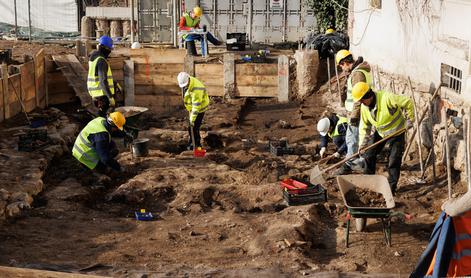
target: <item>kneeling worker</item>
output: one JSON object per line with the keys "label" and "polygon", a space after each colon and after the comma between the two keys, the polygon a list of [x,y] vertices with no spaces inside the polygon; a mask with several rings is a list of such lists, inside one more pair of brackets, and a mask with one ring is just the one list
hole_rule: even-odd
{"label": "kneeling worker", "polygon": [[89,122],[76,138],[72,152],[74,157],[80,162],[90,169],[100,172],[105,171],[108,167],[115,171],[120,172],[122,168],[115,158],[119,153],[115,143],[111,138],[111,133],[119,131],[117,130],[123,131],[123,127],[125,123],[125,118],[121,112],[112,112],[106,119],[102,117],[98,117]]}
{"label": "kneeling worker", "polygon": [[346,153],[347,149],[345,138],[348,122],[346,117],[337,116],[336,114],[332,113],[330,116],[323,118],[319,121],[317,125],[317,129],[321,136],[321,141],[320,145],[321,149],[320,152],[321,159],[325,155],[328,143],[329,137],[331,138],[334,143],[337,147],[337,151],[332,155],[337,158]]}
{"label": "kneeling worker", "polygon": [[[404,128],[409,127],[414,120],[414,105],[410,98],[402,95],[398,95],[383,91],[374,92],[366,82],[358,82],[352,89],[353,101],[361,103],[360,121],[359,130],[359,138],[360,154],[363,148],[397,132]],[[363,157],[366,163],[365,174],[375,174],[377,156],[388,142],[390,146],[390,151],[388,165],[388,179],[392,192],[395,193],[400,175],[400,171],[405,143],[405,134],[403,132],[372,148],[367,150]],[[403,113],[403,109],[406,113],[408,119],[407,123]],[[374,126],[375,132],[371,132]]]}
{"label": "kneeling worker", "polygon": [[196,148],[203,146],[201,144],[200,130],[205,112],[208,108],[209,104],[209,97],[206,91],[204,84],[199,80],[185,72],[180,72],[177,77],[177,79],[179,86],[182,90],[182,94],[185,107],[189,113],[189,126],[188,130],[190,138],[187,149],[192,151],[193,147],[193,143]]}

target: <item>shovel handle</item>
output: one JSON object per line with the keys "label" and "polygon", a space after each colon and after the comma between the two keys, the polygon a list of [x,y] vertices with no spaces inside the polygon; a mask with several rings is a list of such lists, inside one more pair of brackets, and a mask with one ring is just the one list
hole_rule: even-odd
{"label": "shovel handle", "polygon": [[[398,135],[401,134],[406,131],[406,128],[403,128],[399,130],[390,135],[385,137],[378,141],[362,149],[363,153],[364,152],[384,142],[389,139]],[[356,153],[327,168],[324,170],[322,171],[325,173],[334,169],[342,165],[352,159],[360,155],[360,151]]]}

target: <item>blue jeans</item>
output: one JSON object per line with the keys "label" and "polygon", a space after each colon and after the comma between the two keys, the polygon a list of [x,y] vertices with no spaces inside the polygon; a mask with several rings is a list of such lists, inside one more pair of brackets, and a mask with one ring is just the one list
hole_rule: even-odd
{"label": "blue jeans", "polygon": [[[347,146],[347,157],[348,157],[358,152],[358,148],[359,148],[358,144],[359,138],[359,128],[351,125],[348,125],[345,138]],[[345,164],[349,166],[353,165],[352,164],[352,161],[350,161]]]}

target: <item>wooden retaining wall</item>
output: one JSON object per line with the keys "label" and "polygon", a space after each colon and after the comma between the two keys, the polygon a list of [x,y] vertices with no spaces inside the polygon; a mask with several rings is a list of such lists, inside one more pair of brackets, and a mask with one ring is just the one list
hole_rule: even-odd
{"label": "wooden retaining wall", "polygon": [[38,107],[42,108],[46,107],[45,67],[45,58],[43,48],[37,53],[35,54],[33,60],[18,66],[17,65],[19,73],[10,75],[6,64],[3,64],[1,68],[0,91],[0,121],[10,118],[23,111],[30,112]]}

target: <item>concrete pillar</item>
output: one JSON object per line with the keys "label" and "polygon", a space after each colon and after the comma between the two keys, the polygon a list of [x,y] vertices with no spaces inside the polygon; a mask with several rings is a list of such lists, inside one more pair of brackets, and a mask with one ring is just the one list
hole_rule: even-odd
{"label": "concrete pillar", "polygon": [[236,90],[235,89],[235,55],[232,53],[226,53],[228,54],[224,54],[224,96],[228,98],[233,98],[235,95]]}
{"label": "concrete pillar", "polygon": [[289,60],[287,56],[285,55],[280,55],[278,58],[278,101],[281,102],[288,102],[289,100]]}

